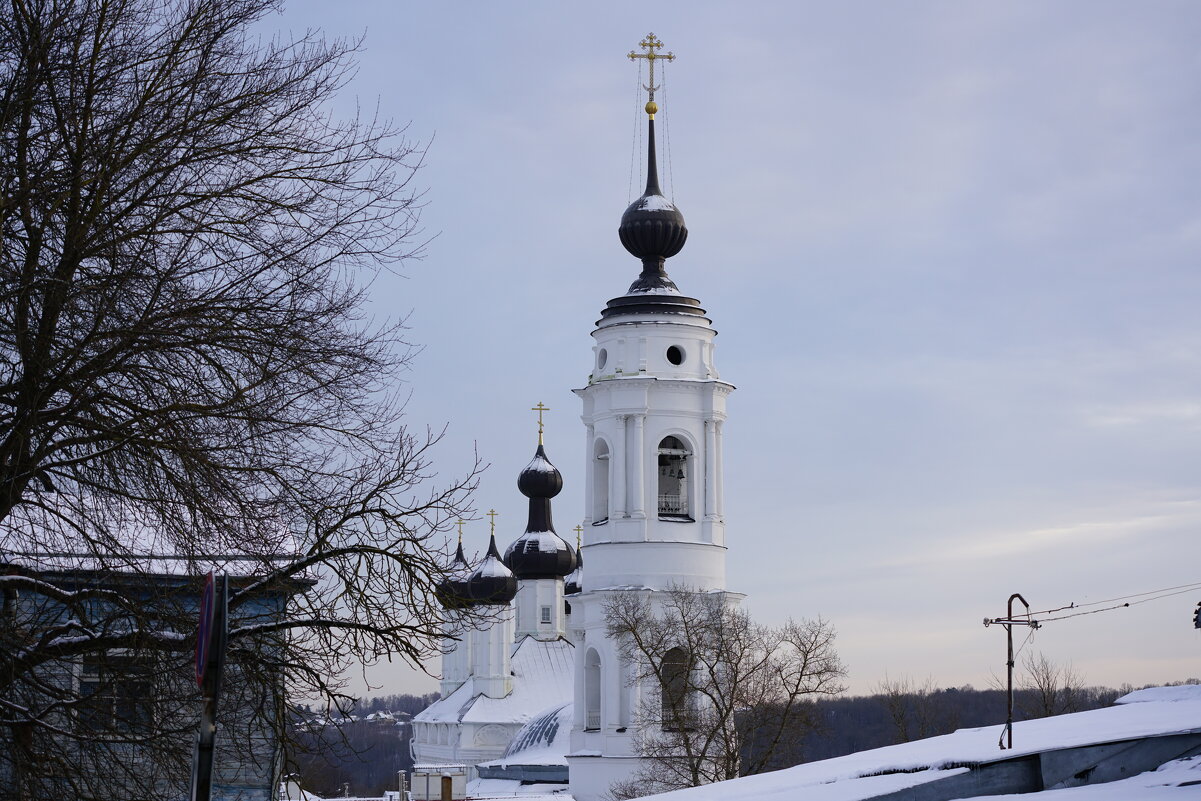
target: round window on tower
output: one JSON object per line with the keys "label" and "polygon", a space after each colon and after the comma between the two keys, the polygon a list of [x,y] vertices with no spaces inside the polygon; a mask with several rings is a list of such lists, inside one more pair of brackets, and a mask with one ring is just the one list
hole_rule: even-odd
{"label": "round window on tower", "polygon": [[674,345],[668,348],[666,354],[667,360],[673,365],[679,366],[684,362],[685,356],[683,349],[678,346]]}
{"label": "round window on tower", "polygon": [[607,362],[607,351],[605,348],[601,348],[597,354],[597,369],[599,370],[604,368]]}

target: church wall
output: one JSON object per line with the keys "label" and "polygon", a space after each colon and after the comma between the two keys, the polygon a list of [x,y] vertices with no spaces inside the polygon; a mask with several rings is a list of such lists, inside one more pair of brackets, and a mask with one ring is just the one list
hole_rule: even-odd
{"label": "church wall", "polygon": [[[529,635],[541,640],[554,640],[565,635],[563,583],[562,579],[532,579],[520,581],[518,593],[515,600],[516,614],[516,634],[518,638]],[[549,610],[549,621],[544,621],[544,609]]]}

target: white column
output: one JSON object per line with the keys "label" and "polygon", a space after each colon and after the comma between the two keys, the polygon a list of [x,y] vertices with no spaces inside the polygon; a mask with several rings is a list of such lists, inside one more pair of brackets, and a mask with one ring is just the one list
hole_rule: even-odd
{"label": "white column", "polygon": [[717,491],[716,466],[717,459],[715,421],[711,418],[704,421],[705,438],[704,447],[704,515],[705,519],[712,520],[716,515],[716,495]]}
{"label": "white column", "polygon": [[586,457],[585,486],[585,512],[582,525],[586,528],[593,522],[593,514],[595,499],[595,475],[596,465],[595,450],[594,429],[593,425],[586,425],[586,432],[585,453]]}
{"label": "white column", "polygon": [[724,509],[723,498],[724,490],[723,467],[722,436],[722,421],[715,419],[716,468],[715,475],[715,485],[716,495],[715,512],[719,520],[724,520]]}
{"label": "white column", "polygon": [[644,444],[646,415],[637,413],[634,417],[633,445],[631,457],[633,470],[632,481],[632,510],[634,518],[646,519],[645,486],[645,468],[646,456]]}
{"label": "white column", "polygon": [[611,489],[613,496],[613,518],[628,518],[627,505],[627,474],[628,446],[627,425],[628,415],[618,415],[619,432],[610,459],[613,466],[613,485]]}
{"label": "white column", "polygon": [[510,605],[489,607],[488,612],[495,616],[492,620],[481,621],[481,627],[472,632],[473,675],[476,689],[492,698],[504,698],[512,689],[511,668],[511,650],[514,639],[514,608]]}

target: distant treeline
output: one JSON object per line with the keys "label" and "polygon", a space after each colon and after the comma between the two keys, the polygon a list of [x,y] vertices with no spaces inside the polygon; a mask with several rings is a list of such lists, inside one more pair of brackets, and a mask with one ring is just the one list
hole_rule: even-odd
{"label": "distant treeline", "polygon": [[[398,790],[399,772],[411,773],[413,763],[409,745],[412,731],[408,719],[439,698],[437,693],[423,695],[395,694],[357,700],[351,707],[338,711],[312,708],[307,705],[296,705],[290,727],[286,772],[299,775],[304,789],[324,797],[343,796],[348,789],[351,796],[382,796],[385,790]],[[336,726],[328,722],[339,720]],[[385,712],[393,718],[382,717]]]}

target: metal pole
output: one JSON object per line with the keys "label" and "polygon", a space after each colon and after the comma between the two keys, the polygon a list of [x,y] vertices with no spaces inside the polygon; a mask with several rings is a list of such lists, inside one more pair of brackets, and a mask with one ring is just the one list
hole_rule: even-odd
{"label": "metal pole", "polygon": [[211,797],[218,709],[227,637],[228,575],[223,574],[219,579],[212,627],[210,631],[211,643],[203,676],[203,703],[193,762],[192,801],[209,801]]}
{"label": "metal pole", "polygon": [[[1034,629],[1040,628],[1038,621],[1029,618],[1030,606],[1019,593],[1014,593],[1009,598],[1006,618],[984,619],[984,625],[988,626],[995,623],[1004,626],[1007,633],[1007,719],[999,743],[1000,748],[1004,750],[1013,748],[1013,721],[1014,699],[1013,674],[1015,665],[1012,625],[1026,625]],[[1019,600],[1026,608],[1026,618],[1022,620],[1015,620],[1013,614],[1013,600]]]}
{"label": "metal pole", "polygon": [[1006,749],[1013,749],[1013,744],[1012,738],[1014,699],[1013,676],[1015,662],[1014,660],[1012,624],[1005,624],[1007,635],[1007,719],[1004,731],[1008,739]]}

